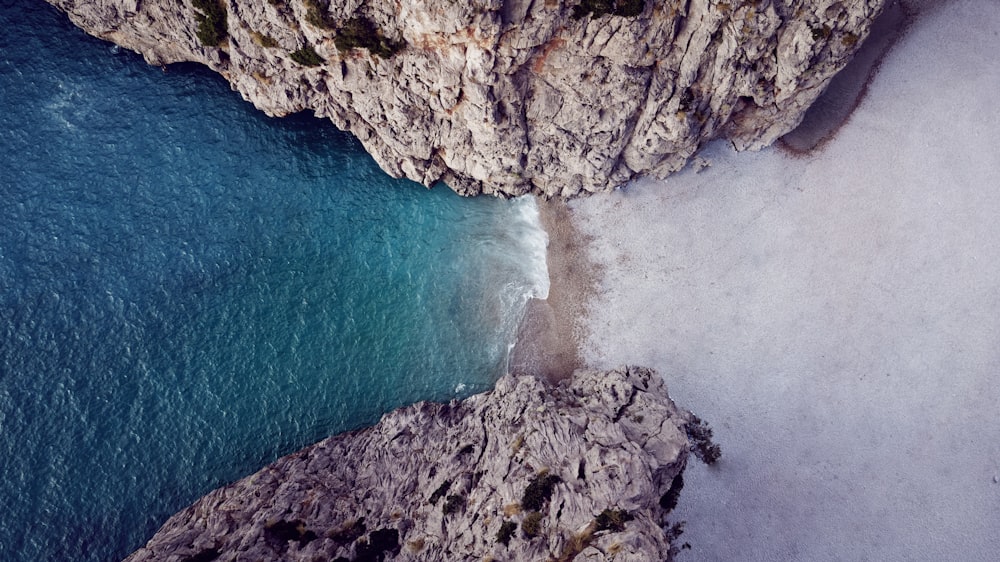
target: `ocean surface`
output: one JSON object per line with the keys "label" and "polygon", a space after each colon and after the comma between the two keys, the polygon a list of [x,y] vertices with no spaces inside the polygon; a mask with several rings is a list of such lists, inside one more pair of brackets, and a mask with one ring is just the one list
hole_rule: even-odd
{"label": "ocean surface", "polygon": [[527,297],[548,293],[544,235],[532,200],[461,199],[443,186],[431,190],[386,176],[353,138],[310,116],[269,119],[231,91],[221,78],[196,65],[150,68],[138,55],[85,35],[41,0],[1,1],[0,11],[0,265],[0,561],[117,561],[144,543],[165,519],[204,493],[325,436],[375,422],[384,411],[422,399],[444,400],[486,390],[503,371]]}

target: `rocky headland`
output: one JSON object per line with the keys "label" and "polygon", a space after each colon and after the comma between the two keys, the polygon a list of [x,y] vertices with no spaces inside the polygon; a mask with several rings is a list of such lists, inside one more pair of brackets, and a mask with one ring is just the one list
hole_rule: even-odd
{"label": "rocky headland", "polygon": [[210,493],[168,520],[145,547],[132,554],[126,561],[341,560],[627,560],[659,562],[673,558],[679,527],[666,521],[678,498],[689,451],[710,461],[718,452],[708,439],[711,433],[695,416],[673,405],[661,377],[647,368],[627,367],[605,372],[581,371],[553,386],[531,376],[504,376],[492,391],[444,404],[423,402],[388,413],[374,427],[334,436],[279,460],[252,475]]}
{"label": "rocky headland", "polygon": [[272,116],[310,110],[354,134],[388,173],[430,185],[442,180],[461,194],[569,196],[612,189],[639,175],[664,176],[684,166],[701,144],[714,138],[728,138],[739,150],[765,147],[800,122],[804,112],[859,47],[885,0],[421,0],[348,0],[340,3],[327,0],[49,0],[89,33],[142,53],[151,64],[197,61],[219,72],[248,100]]}

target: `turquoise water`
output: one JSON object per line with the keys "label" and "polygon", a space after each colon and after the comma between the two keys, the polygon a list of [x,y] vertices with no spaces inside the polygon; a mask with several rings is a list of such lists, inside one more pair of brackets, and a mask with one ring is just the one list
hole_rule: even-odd
{"label": "turquoise water", "polygon": [[0,561],[117,560],[142,544],[168,516],[207,491],[327,435],[374,422],[385,410],[421,399],[440,400],[486,390],[503,370],[525,299],[547,292],[543,239],[533,202],[459,198],[443,187],[432,190],[384,175],[354,139],[311,117],[269,119],[244,102],[216,76],[197,66],[150,68],[138,56],[84,35],[43,2],[23,0],[0,6],[0,318]]}

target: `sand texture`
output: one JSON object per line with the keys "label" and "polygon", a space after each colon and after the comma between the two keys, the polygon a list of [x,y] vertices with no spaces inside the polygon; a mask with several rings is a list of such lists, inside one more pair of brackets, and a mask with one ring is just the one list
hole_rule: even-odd
{"label": "sand texture", "polygon": [[642,181],[614,194],[571,202],[569,214],[598,273],[597,287],[586,308],[582,361],[597,368],[625,363],[649,365],[667,376],[673,396],[712,423],[725,454],[717,467],[692,466],[678,514],[687,521],[688,560],[995,560],[1000,544],[1000,206],[1000,114],[995,101],[1000,79],[1000,3],[989,1],[928,2],[868,82],[867,94],[835,135],[810,154],[795,156],[780,148],[736,155],[725,142],[711,145],[700,154],[709,167],[687,170],[665,182]]}

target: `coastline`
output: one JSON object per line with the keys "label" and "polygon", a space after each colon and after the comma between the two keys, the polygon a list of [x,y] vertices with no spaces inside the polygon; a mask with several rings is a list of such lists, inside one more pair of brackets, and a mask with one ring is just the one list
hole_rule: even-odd
{"label": "coastline", "polygon": [[541,223],[548,237],[546,256],[550,285],[547,299],[529,299],[519,327],[514,348],[511,353],[508,371],[533,375],[553,383],[566,379],[576,370],[585,366],[582,356],[582,345],[587,336],[586,314],[587,304],[596,291],[600,271],[598,266],[590,260],[586,247],[590,237],[583,234],[574,222],[573,211],[566,201],[535,197]]}
{"label": "coastline", "polygon": [[[617,283],[602,279],[606,272],[626,278],[636,273],[637,268],[627,267],[629,274],[615,273],[627,264],[596,251],[590,245],[598,236],[597,232],[588,232],[584,220],[598,225],[597,230],[614,228],[616,221],[612,213],[585,213],[586,219],[574,212],[571,201],[534,196],[541,224],[548,237],[546,256],[550,285],[547,299],[530,298],[518,328],[515,345],[510,355],[508,372],[531,374],[553,383],[568,378],[577,369],[591,366],[585,359],[588,338],[593,330],[587,311],[602,282],[614,287]],[[893,2],[873,24],[872,34],[853,59],[831,82],[828,88],[805,114],[800,125],[776,141],[776,148],[791,158],[799,158],[820,152],[850,120],[853,113],[865,98],[871,83],[878,74],[884,59],[913,23],[917,13],[916,8]],[[630,186],[641,186],[659,182],[649,177],[636,180],[611,197],[627,192]],[[702,169],[694,158],[685,172],[699,173]],[[591,356],[591,361],[608,368],[613,364]],[[703,166],[711,166],[711,160],[702,159]],[[636,262],[631,255],[627,261]],[[670,190],[668,185],[659,189]]]}

